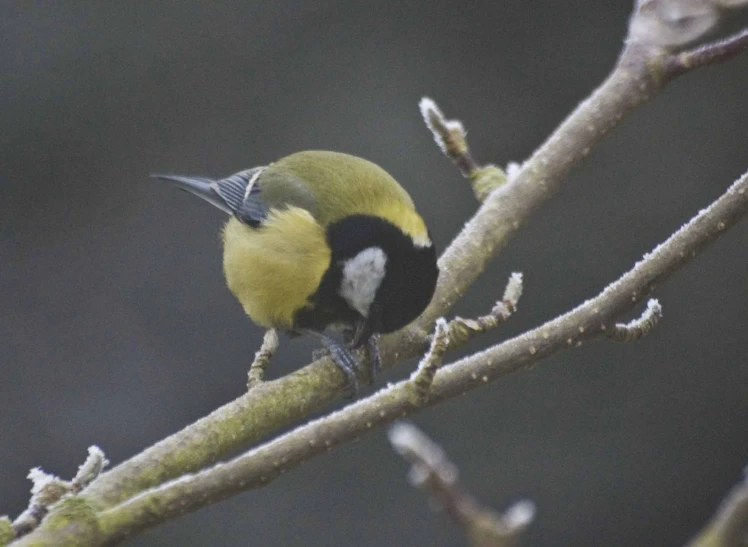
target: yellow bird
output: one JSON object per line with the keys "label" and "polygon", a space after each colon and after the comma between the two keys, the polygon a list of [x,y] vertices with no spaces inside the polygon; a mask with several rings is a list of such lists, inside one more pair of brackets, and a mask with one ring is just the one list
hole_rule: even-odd
{"label": "yellow bird", "polygon": [[[228,286],[253,321],[262,327],[279,329],[290,334],[311,334],[320,338],[336,363],[347,376],[351,389],[357,390],[357,363],[348,348],[357,348],[368,342],[374,374],[379,366],[377,335],[398,330],[420,315],[432,299],[438,275],[435,249],[426,226],[407,192],[382,168],[362,158],[330,151],[304,151],[287,156],[267,166],[251,168],[219,180],[169,175],[154,175],[198,196],[231,215],[223,230],[223,267]],[[347,346],[342,345],[324,331],[330,328],[342,328]]]}

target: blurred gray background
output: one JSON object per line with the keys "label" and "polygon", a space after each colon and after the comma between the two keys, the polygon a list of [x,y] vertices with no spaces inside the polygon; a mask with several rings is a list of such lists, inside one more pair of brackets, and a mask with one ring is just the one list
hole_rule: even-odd
{"label": "blurred gray background", "polygon": [[[576,104],[606,76],[620,49],[632,2],[565,1],[443,2],[216,2],[107,3],[76,1],[0,3],[0,420],[0,512],[16,516],[28,502],[27,471],[34,465],[69,478],[95,442],[115,464],[239,395],[245,390],[246,370],[262,336],[224,286],[218,240],[223,213],[148,176],[152,171],[221,176],[304,149],[333,149],[361,155],[383,165],[411,192],[442,250],[477,207],[469,186],[440,154],[420,118],[416,104],[423,94],[435,98],[447,114],[464,120],[476,158],[501,164],[525,159]],[[444,446],[478,499],[499,509],[527,496],[539,505],[526,545],[678,545],[700,528],[748,461],[748,223],[743,222],[657,291],[666,316],[653,335],[633,345],[594,342],[413,418]],[[512,270],[525,272],[525,294],[511,323],[471,344],[478,349],[533,327],[592,296],[717,196],[748,166],[748,54],[739,59],[687,75],[633,115],[568,176],[559,195],[524,228],[453,312],[470,316],[488,311]],[[319,457],[268,485],[177,520],[132,540],[131,545],[362,545],[461,545],[461,531],[405,482],[406,465],[390,450],[383,430],[330,454]],[[308,362],[314,343],[285,339],[268,375],[274,378]],[[409,374],[406,365],[377,384]]]}

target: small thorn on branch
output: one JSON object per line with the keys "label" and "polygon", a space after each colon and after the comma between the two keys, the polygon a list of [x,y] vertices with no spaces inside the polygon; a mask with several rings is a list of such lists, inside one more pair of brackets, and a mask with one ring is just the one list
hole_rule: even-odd
{"label": "small thorn on branch", "polygon": [[412,465],[408,475],[410,483],[426,492],[434,504],[448,514],[463,527],[472,546],[491,547],[507,547],[517,545],[521,534],[534,518],[535,505],[526,499],[513,505],[502,515],[490,508],[482,506],[459,484],[457,467],[447,457],[443,449],[413,424],[406,422],[398,422],[389,429],[388,436],[394,450]]}
{"label": "small thorn on branch", "polygon": [[510,276],[506,286],[502,300],[497,302],[489,314],[473,319],[468,319],[457,317],[448,323],[450,346],[462,345],[477,335],[493,329],[508,319],[516,311],[518,302],[522,294],[523,288],[523,273],[515,272]]}
{"label": "small thorn on branch", "polygon": [[255,357],[250,367],[248,374],[247,389],[251,389],[262,383],[264,380],[265,369],[276,353],[279,343],[279,338],[275,329],[270,329],[265,333],[260,350],[255,353]]}
{"label": "small thorn on branch", "polygon": [[435,375],[442,362],[442,357],[449,345],[449,328],[444,318],[439,318],[436,322],[435,329],[429,349],[419,363],[417,368],[412,374],[410,379],[415,390],[418,400],[425,400],[431,387]]}
{"label": "small thorn on branch", "polygon": [[94,445],[89,447],[87,460],[80,466],[77,475],[70,481],[66,481],[54,475],[45,472],[40,468],[32,468],[28,475],[33,484],[31,491],[32,496],[28,508],[11,524],[15,537],[20,537],[34,530],[41,522],[53,505],[65,497],[77,494],[97,478],[109,462],[100,448]]}
{"label": "small thorn on branch", "polygon": [[647,307],[640,317],[633,320],[626,324],[616,324],[609,332],[608,336],[615,341],[620,342],[632,342],[637,340],[650,333],[662,317],[662,307],[657,299],[650,299],[647,304]]}
{"label": "small thorn on branch", "polygon": [[479,166],[472,156],[466,138],[466,131],[463,125],[459,120],[447,119],[434,101],[427,97],[423,97],[419,104],[421,114],[435,141],[444,154],[457,165],[463,175],[471,180],[474,192],[479,201],[483,201],[494,189],[506,183],[507,177],[503,170],[493,165]]}

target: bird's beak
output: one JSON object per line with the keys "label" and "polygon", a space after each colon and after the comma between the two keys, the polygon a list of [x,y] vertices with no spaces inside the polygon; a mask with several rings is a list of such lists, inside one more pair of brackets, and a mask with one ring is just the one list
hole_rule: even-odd
{"label": "bird's beak", "polygon": [[189,177],[174,175],[168,175],[154,174],[150,177],[171,182],[176,185],[179,189],[189,192],[207,201],[216,207],[231,215],[232,211],[226,203],[216,191],[214,181],[210,179],[195,177]]}

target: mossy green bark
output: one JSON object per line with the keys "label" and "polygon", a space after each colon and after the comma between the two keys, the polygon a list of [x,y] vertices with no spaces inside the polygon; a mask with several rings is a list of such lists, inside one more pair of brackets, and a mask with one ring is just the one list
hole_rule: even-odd
{"label": "mossy green bark", "polygon": [[0,517],[0,547],[5,546],[13,540],[15,536],[10,519],[5,516]]}
{"label": "mossy green bark", "polygon": [[51,546],[89,547],[93,545],[100,545],[104,541],[95,512],[89,503],[80,496],[75,496],[63,500],[54,506],[50,514],[46,516],[39,528],[32,533],[12,544],[14,547]]}
{"label": "mossy green bark", "polygon": [[481,203],[485,200],[491,192],[503,185],[507,182],[507,177],[505,171],[494,165],[488,165],[475,169],[470,175],[471,184],[476,197]]}

